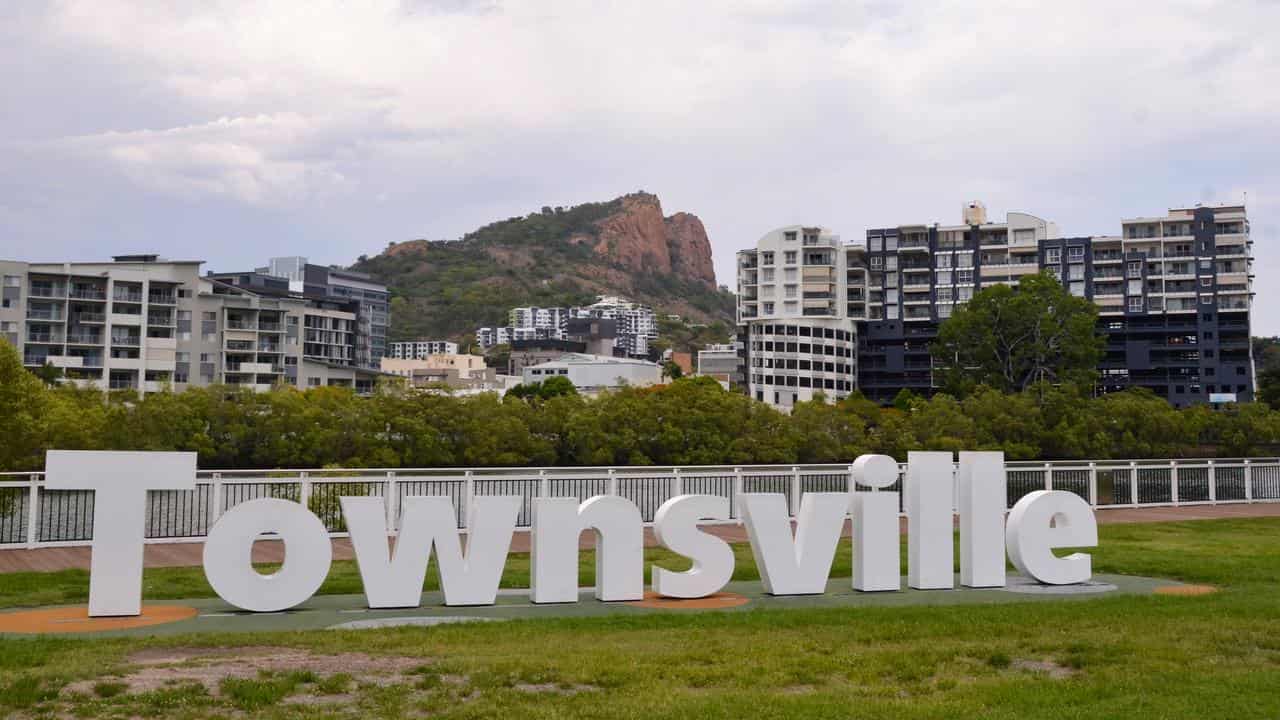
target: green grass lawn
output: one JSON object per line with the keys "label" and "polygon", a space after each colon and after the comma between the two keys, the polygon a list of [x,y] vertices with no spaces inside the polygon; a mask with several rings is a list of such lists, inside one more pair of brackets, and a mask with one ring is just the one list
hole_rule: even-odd
{"label": "green grass lawn", "polygon": [[[1280,718],[1280,519],[1101,526],[1094,571],[1156,576],[1216,585],[1222,591],[1202,597],[1107,597],[1086,601],[936,607],[846,608],[545,619],[422,628],[172,637],[161,640],[36,638],[0,640],[0,717],[351,718],[611,717],[662,718],[814,717]],[[241,676],[138,685],[138,652],[180,652],[251,645],[288,648],[301,659]],[[0,575],[0,603],[9,606],[81,601],[88,585],[84,573]],[[208,595],[198,569],[148,570],[146,594],[151,599]],[[338,563],[324,592],[359,592],[358,578],[351,564]],[[527,584],[527,557],[512,556],[504,585]],[[386,673],[361,670],[361,658],[331,655],[354,652],[374,655]],[[738,552],[738,579],[756,576],[746,547]],[[832,574],[848,576],[847,542]],[[590,555],[583,554],[584,582],[590,582]]]}

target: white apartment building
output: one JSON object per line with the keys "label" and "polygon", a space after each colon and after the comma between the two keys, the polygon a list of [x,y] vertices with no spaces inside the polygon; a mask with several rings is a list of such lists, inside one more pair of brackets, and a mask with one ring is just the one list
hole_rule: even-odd
{"label": "white apartment building", "polygon": [[420,340],[407,342],[395,342],[389,344],[388,357],[395,359],[422,359],[434,355],[454,355],[458,353],[459,347],[457,343],[440,340]]}
{"label": "white apartment building", "polygon": [[774,230],[761,238],[754,249],[738,252],[739,285],[738,306],[739,323],[747,327],[750,366],[746,369],[749,395],[785,410],[820,394],[830,399],[845,398],[855,387],[857,338],[854,322],[866,316],[866,271],[859,248],[842,247],[838,236],[823,228],[796,225]]}
{"label": "white apartment building", "polygon": [[49,364],[62,369],[68,382],[106,389],[132,389],[145,394],[170,385],[176,390],[218,383],[247,385],[262,391],[280,383],[307,387],[341,385],[370,390],[377,374],[351,367],[355,315],[301,298],[260,294],[199,274],[201,261],[165,261],[154,255],[117,256],[112,262],[31,263],[0,260],[0,331],[16,347],[28,368]]}
{"label": "white apartment building", "polygon": [[597,302],[589,306],[573,307],[518,307],[509,311],[509,325],[502,327],[484,327],[477,329],[476,336],[479,347],[484,351],[495,345],[517,341],[550,340],[565,340],[569,338],[568,325],[570,319],[586,318],[613,319],[618,324],[614,345],[632,356],[648,355],[650,342],[658,337],[656,317],[651,308],[614,296],[601,296]]}

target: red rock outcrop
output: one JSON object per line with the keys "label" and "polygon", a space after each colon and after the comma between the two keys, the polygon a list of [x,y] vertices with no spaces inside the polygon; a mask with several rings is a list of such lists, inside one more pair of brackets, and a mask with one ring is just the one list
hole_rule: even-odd
{"label": "red rock outcrop", "polygon": [[673,274],[688,280],[701,283],[711,288],[716,286],[710,244],[704,226],[695,215],[681,212],[668,217],[663,216],[659,199],[654,194],[636,193],[620,197],[621,210],[595,223],[598,231],[593,250],[612,263],[636,272]]}

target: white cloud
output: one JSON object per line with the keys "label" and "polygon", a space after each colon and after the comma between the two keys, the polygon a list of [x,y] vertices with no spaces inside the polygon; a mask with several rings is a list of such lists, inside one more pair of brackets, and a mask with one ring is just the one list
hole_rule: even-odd
{"label": "white cloud", "polygon": [[[955,218],[962,200],[979,195],[997,212],[1014,208],[1049,215],[1072,233],[1116,232],[1119,218],[1204,199],[1256,199],[1254,228],[1276,228],[1280,210],[1263,199],[1278,197],[1273,127],[1280,112],[1280,3],[1198,0],[1139,6],[1125,3],[793,2],[503,2],[460,0],[137,3],[120,0],[62,0],[43,13],[23,12],[0,59],[47,58],[39,84],[24,75],[10,83],[48,123],[0,119],[25,150],[15,162],[86,160],[125,180],[112,192],[188,202],[209,198],[318,224],[348,259],[396,238],[457,235],[493,217],[645,187],[662,195],[668,207],[699,212],[711,232],[722,276],[728,277],[733,252],[772,227],[791,222],[823,222],[854,238],[868,225]],[[32,225],[42,210],[11,207]]]}

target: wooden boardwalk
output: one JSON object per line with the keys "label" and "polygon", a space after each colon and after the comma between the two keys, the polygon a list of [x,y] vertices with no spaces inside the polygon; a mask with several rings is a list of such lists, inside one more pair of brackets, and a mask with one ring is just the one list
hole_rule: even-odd
{"label": "wooden boardwalk", "polygon": [[[1096,513],[1099,523],[1164,522],[1232,518],[1280,517],[1280,503],[1261,503],[1142,508],[1100,508]],[[17,572],[48,572],[72,569],[88,570],[90,561],[90,548],[86,546],[32,549],[0,549],[0,573]],[[202,563],[203,542],[150,544],[145,547],[145,567],[173,567],[196,566]],[[283,560],[284,545],[277,541],[259,541],[254,548],[254,562],[279,562]],[[731,542],[747,542],[747,535],[743,525],[719,525],[709,527],[708,531]],[[350,543],[345,537],[332,540],[335,560],[349,560],[354,557]],[[529,532],[521,530],[516,532],[511,545],[511,552],[529,552]],[[594,534],[583,533],[580,547],[587,548],[594,546]],[[646,528],[646,546],[656,545],[650,529]],[[850,527],[846,522],[845,535],[849,534]]]}

